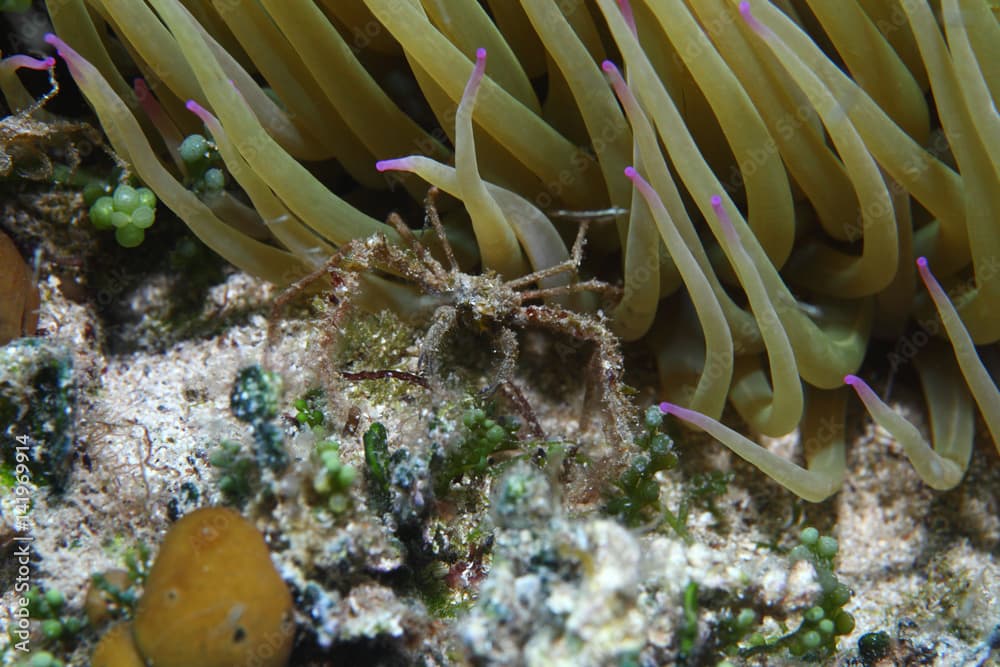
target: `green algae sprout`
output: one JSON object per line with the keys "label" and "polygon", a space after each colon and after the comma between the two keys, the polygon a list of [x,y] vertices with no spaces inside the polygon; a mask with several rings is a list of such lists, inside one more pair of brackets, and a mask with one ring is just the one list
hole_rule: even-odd
{"label": "green algae sprout", "polygon": [[325,440],[316,444],[315,455],[318,466],[313,478],[313,490],[327,501],[327,505],[332,512],[336,513],[343,512],[347,507],[349,499],[346,493],[357,477],[357,472],[354,467],[344,463],[339,456],[340,445],[333,441]]}

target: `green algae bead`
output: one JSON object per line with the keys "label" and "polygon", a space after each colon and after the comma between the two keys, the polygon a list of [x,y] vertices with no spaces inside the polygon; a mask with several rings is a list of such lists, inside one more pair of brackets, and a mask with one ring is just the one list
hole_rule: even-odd
{"label": "green algae bead", "polygon": [[130,214],[141,204],[138,192],[129,185],[121,184],[115,190],[112,196],[115,210]]}
{"label": "green algae bead", "polygon": [[50,589],[45,592],[44,597],[45,601],[53,610],[57,610],[63,606],[65,599],[62,593],[58,590]]}
{"label": "green algae bead", "polygon": [[341,465],[340,459],[337,450],[333,449],[324,451],[320,454],[320,458],[323,465],[328,471],[333,471],[339,469]]}
{"label": "green algae bead", "polygon": [[854,630],[856,622],[852,614],[842,611],[837,614],[834,620],[836,633],[840,635],[850,634]]}
{"label": "green algae bead", "polygon": [[794,562],[802,560],[808,560],[813,555],[810,547],[803,544],[801,544],[792,548],[792,549],[789,553],[789,559]]}
{"label": "green algae bead", "polygon": [[660,406],[653,405],[646,409],[644,416],[644,421],[646,426],[651,429],[659,427],[662,422],[663,414],[659,407]]}
{"label": "green algae bead", "polygon": [[488,442],[495,445],[501,443],[507,436],[506,431],[498,424],[494,424],[486,431],[485,437]]}
{"label": "green algae bead", "polygon": [[235,476],[225,475],[219,479],[218,486],[221,493],[226,496],[235,495],[240,495],[244,486],[243,482]]}
{"label": "green algae bead", "polygon": [[100,197],[107,195],[111,192],[110,187],[105,183],[97,181],[89,181],[84,187],[82,192],[85,204],[91,207]]}
{"label": "green algae bead", "polygon": [[803,633],[801,640],[802,646],[807,649],[814,649],[820,646],[822,642],[822,637],[818,632],[811,630]]}
{"label": "green algae bead", "polygon": [[652,438],[650,444],[650,450],[657,453],[664,453],[669,451],[672,447],[672,441],[670,437],[665,434],[657,433]]}
{"label": "green algae bead", "polygon": [[825,612],[822,607],[815,606],[806,611],[805,616],[806,620],[812,623],[818,622],[824,618]]}
{"label": "green algae bead", "polygon": [[179,146],[179,153],[182,159],[186,163],[194,163],[207,157],[210,145],[204,136],[197,134],[193,134],[186,137]]}
{"label": "green algae bead", "polygon": [[757,615],[753,610],[744,608],[740,611],[735,620],[735,623],[738,628],[745,629],[753,625],[757,619]]}
{"label": "green algae bead", "polygon": [[41,629],[43,636],[50,640],[59,639],[63,633],[63,627],[59,620],[51,619],[46,619],[41,622]]}
{"label": "green algae bead", "polygon": [[140,205],[151,209],[155,209],[157,201],[156,195],[149,188],[141,187],[136,190],[139,198]]}
{"label": "green algae bead", "polygon": [[851,597],[851,591],[846,585],[841,583],[836,585],[828,594],[828,598],[831,604],[840,607],[847,603]]}
{"label": "green algae bead", "polygon": [[116,228],[121,228],[127,226],[131,223],[131,219],[130,215],[124,212],[115,210],[117,211],[112,212],[110,218],[111,225]]}
{"label": "green algae bead", "polygon": [[341,488],[345,488],[351,485],[355,481],[357,474],[356,470],[350,466],[343,466],[338,470],[337,475],[338,484],[339,484]]}
{"label": "green algae bead", "polygon": [[115,235],[116,240],[122,247],[129,248],[133,248],[138,246],[144,241],[144,230],[131,224],[116,228]]}
{"label": "green algae bead", "polygon": [[486,419],[486,414],[482,409],[474,408],[465,412],[463,416],[463,423],[467,429],[471,429],[475,427]]}
{"label": "green algae bead", "polygon": [[114,212],[114,206],[112,197],[108,196],[103,196],[98,198],[90,208],[89,213],[92,224],[98,229],[104,230],[113,227],[111,217]]}
{"label": "green algae bead", "polygon": [[144,205],[139,207],[132,213],[131,220],[131,224],[141,229],[145,229],[149,227],[153,224],[155,217],[155,213],[153,209]]}
{"label": "green algae bead", "polygon": [[211,168],[206,171],[203,177],[204,185],[207,190],[216,191],[222,190],[225,185],[225,178],[223,172],[217,168]]}
{"label": "green algae bead", "polygon": [[807,527],[800,533],[800,540],[802,544],[809,545],[815,545],[819,539],[819,531],[813,527]]}
{"label": "green algae bead", "polygon": [[824,536],[819,538],[816,548],[816,552],[821,556],[825,558],[832,558],[838,553],[838,543],[836,539],[828,536]]}

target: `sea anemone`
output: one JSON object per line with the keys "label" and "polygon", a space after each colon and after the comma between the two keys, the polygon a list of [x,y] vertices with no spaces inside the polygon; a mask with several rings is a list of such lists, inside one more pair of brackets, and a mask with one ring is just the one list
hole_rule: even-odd
{"label": "sea anemone", "polygon": [[[658,363],[665,410],[700,427],[801,497],[817,502],[838,490],[845,473],[843,416],[852,385],[876,421],[898,437],[920,476],[935,489],[956,486],[969,464],[976,402],[997,442],[1000,396],[975,351],[1000,339],[1000,115],[1000,23],[984,0],[752,0],[523,0],[352,0],[183,3],[177,0],[63,0],[47,4],[58,37],[49,36],[98,115],[115,149],[147,186],[205,242],[235,265],[283,285],[319,265],[339,244],[376,233],[397,241],[396,230],[369,216],[373,192],[419,201],[429,181],[456,198],[443,214],[450,235],[476,239],[463,263],[513,277],[563,262],[573,230],[555,211],[625,211],[590,240],[590,269],[619,277],[625,293],[610,318],[622,340],[645,340]],[[909,354],[923,382],[932,420],[933,448],[856,377],[871,341],[913,333]],[[183,184],[184,167],[176,158],[178,138],[201,131],[204,123],[233,181],[230,206],[200,196]],[[775,436],[800,428],[807,467],[779,457],[718,422],[728,401],[752,432]],[[403,282],[369,277],[363,305],[413,311],[420,305]],[[466,86],[478,54],[490,62],[477,97]],[[145,83],[132,88],[123,77],[137,68]]]}

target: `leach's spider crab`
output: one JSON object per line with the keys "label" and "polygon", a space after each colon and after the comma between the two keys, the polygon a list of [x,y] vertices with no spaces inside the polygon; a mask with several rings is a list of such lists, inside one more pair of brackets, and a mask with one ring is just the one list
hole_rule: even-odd
{"label": "leach's spider crab", "polygon": [[[347,242],[321,267],[292,285],[275,300],[276,311],[325,275],[335,287],[346,287],[346,293],[351,294],[357,286],[356,276],[363,272],[379,271],[400,276],[416,285],[423,294],[434,297],[436,305],[423,341],[419,365],[421,374],[435,377],[441,348],[446,335],[461,323],[494,337],[502,358],[495,376],[482,393],[488,394],[510,380],[515,367],[519,347],[516,331],[534,327],[548,330],[594,347],[593,367],[613,438],[630,441],[629,404],[622,391],[623,362],[618,339],[608,328],[602,315],[575,312],[553,302],[552,298],[583,292],[593,292],[614,297],[620,297],[620,289],[596,279],[550,287],[537,287],[539,281],[562,274],[576,273],[581,262],[588,221],[583,218],[569,260],[507,281],[492,270],[476,275],[461,271],[439,217],[435,203],[437,188],[431,188],[426,199],[426,215],[439,241],[448,264],[447,268],[430,253],[397,214],[391,214],[388,219],[404,241],[405,246],[392,245],[382,234]],[[338,309],[348,305],[346,299],[340,299]]]}

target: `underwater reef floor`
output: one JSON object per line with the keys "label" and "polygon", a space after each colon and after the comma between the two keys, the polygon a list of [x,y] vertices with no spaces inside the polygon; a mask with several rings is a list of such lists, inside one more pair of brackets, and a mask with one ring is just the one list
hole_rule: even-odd
{"label": "underwater reef floor", "polygon": [[[461,480],[419,513],[418,537],[395,534],[373,515],[360,478],[346,490],[346,509],[329,511],[307,485],[317,433],[295,425],[293,401],[318,387],[327,387],[324,428],[339,444],[339,458],[360,473],[365,467],[361,437],[374,421],[385,425],[391,452],[405,446],[413,455],[457,436],[463,407],[490,372],[491,357],[474,352],[481,340],[456,340],[454,357],[442,359],[446,381],[435,391],[389,379],[363,382],[331,381],[328,369],[392,363],[394,368],[416,371],[421,331],[352,310],[340,351],[331,349],[329,324],[300,310],[282,322],[266,365],[284,381],[278,419],[290,463],[285,472],[264,474],[241,509],[266,536],[278,570],[291,586],[300,625],[294,665],[342,664],[345,655],[377,664],[541,664],[614,664],[629,655],[639,664],[674,664],[685,649],[694,665],[719,649],[721,620],[743,606],[757,609],[765,637],[794,629],[819,589],[808,563],[791,563],[787,553],[803,526],[814,526],[840,543],[834,571],[854,594],[845,607],[856,623],[827,664],[988,665],[1000,610],[1000,464],[993,446],[976,445],[966,479],[953,491],[937,493],[922,483],[898,447],[857,409],[849,416],[849,475],[843,489],[824,504],[804,503],[703,435],[673,430],[679,466],[660,474],[662,504],[675,509],[691,495],[692,481],[713,470],[733,473],[725,491],[709,504],[690,501],[687,541],[665,524],[626,528],[603,512],[603,490],[623,467],[622,454],[604,440],[595,409],[585,400],[580,355],[543,335],[525,334],[516,378],[549,440],[569,444],[561,464],[550,451],[536,496],[522,503],[519,518],[502,517],[496,491],[520,464],[516,452],[471,481]],[[250,443],[251,428],[230,414],[230,391],[240,368],[264,362],[272,287],[239,273],[229,273],[207,291],[198,326],[172,330],[162,314],[171,294],[156,277],[123,281],[114,298],[138,316],[113,325],[94,306],[68,300],[57,277],[43,282],[40,324],[44,349],[69,357],[76,390],[71,469],[62,495],[32,486],[31,584],[63,592],[67,613],[81,610],[90,574],[120,567],[126,551],[140,540],[155,549],[172,520],[196,507],[226,503],[210,453],[221,442]],[[1,653],[7,666],[25,657],[5,644],[17,606],[13,493],[5,485],[0,529]],[[75,665],[84,665],[98,634],[86,629],[49,647]],[[896,382],[890,403],[923,429],[928,425],[919,394]],[[881,630],[892,640],[882,662],[859,658],[858,637]],[[799,664],[785,650],[769,655],[731,656],[732,664]],[[697,625],[685,620],[684,594],[692,582],[697,583]],[[532,571],[530,553],[554,552],[558,562]],[[10,346],[1,381],[9,381],[18,357]],[[639,386],[638,406],[653,404],[653,391]],[[795,444],[787,439],[769,444],[786,452]],[[489,611],[507,609],[503,624]]]}

